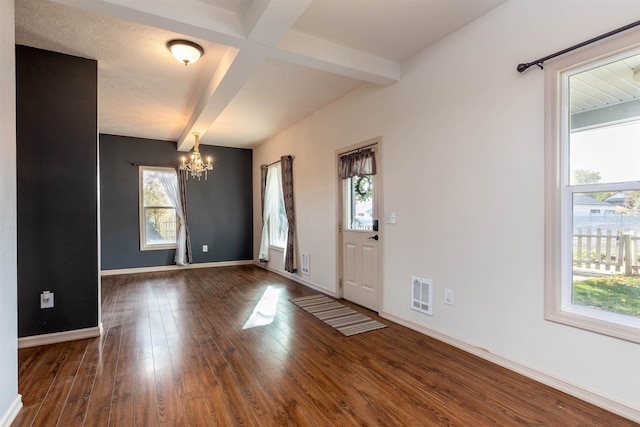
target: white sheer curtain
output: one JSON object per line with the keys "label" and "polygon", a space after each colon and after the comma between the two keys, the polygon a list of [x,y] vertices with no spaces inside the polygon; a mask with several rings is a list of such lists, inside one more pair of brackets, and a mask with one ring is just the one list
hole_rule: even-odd
{"label": "white sheer curtain", "polygon": [[176,171],[159,174],[160,180],[171,203],[174,208],[179,219],[178,227],[176,233],[176,248],[175,261],[177,265],[187,265],[188,263],[186,259],[186,233],[184,225],[184,215],[181,204]]}
{"label": "white sheer curtain", "polygon": [[269,219],[271,212],[277,211],[277,207],[281,202],[277,199],[282,198],[282,192],[277,190],[282,188],[282,182],[281,167],[280,163],[277,163],[268,167],[264,200],[263,215],[263,226],[261,236],[261,242],[260,246],[259,259],[265,262],[269,260]]}

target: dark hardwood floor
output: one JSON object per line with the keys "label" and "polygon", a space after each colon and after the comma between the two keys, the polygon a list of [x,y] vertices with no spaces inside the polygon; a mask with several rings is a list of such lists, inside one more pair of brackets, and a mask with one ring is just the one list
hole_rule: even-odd
{"label": "dark hardwood floor", "polygon": [[[379,318],[389,327],[347,338],[289,302],[289,298],[318,293],[253,265],[247,266],[103,277],[103,335],[99,338],[19,350],[19,389],[25,405],[12,426],[156,426],[481,426],[485,425],[612,426],[636,425],[629,421],[423,335]],[[265,294],[277,300],[276,315],[268,325],[249,327],[252,323],[266,323],[270,318],[268,308],[252,316],[253,309]],[[377,318],[370,311],[355,308]]]}

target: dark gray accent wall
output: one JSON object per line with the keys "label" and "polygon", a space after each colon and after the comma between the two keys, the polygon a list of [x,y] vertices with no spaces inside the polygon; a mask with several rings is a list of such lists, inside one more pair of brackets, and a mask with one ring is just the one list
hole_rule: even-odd
{"label": "dark gray accent wall", "polygon": [[[97,61],[90,60],[22,46],[16,46],[17,133],[18,305],[18,336],[22,337],[98,326],[98,225],[97,214]],[[54,293],[55,308],[40,309],[40,294],[44,289]]]}
{"label": "dark gray accent wall", "polygon": [[[174,167],[185,153],[177,152],[175,142],[154,140],[112,135],[100,135],[101,238],[101,258],[103,270],[174,265],[175,250],[140,251],[139,236],[139,169],[131,163],[149,166]],[[252,260],[252,150],[200,145],[200,150],[204,158],[210,154],[214,159],[214,170],[209,173],[208,180],[189,179],[187,183],[187,210],[195,263],[247,260]],[[201,247],[208,244],[208,252],[204,253]]]}

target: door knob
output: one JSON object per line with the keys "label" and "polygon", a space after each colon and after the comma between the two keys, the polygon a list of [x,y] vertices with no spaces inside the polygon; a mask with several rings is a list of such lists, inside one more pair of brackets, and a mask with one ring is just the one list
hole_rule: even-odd
{"label": "door knob", "polygon": [[377,241],[378,239],[379,241],[379,237],[378,235],[374,235],[374,236],[368,238],[368,239],[372,239]]}

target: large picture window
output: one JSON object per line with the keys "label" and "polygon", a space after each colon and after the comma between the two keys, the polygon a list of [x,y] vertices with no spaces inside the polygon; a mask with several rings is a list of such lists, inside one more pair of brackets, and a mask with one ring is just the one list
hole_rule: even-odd
{"label": "large picture window", "polygon": [[176,171],[171,168],[164,168],[140,166],[139,171],[140,230],[140,250],[147,250],[171,249],[176,248],[176,240],[177,218],[176,211],[171,202],[162,183],[163,177],[175,180],[177,185],[177,178]]}
{"label": "large picture window", "polygon": [[584,53],[548,67],[546,73],[547,83],[546,194],[546,280],[545,306],[547,319],[640,343],[640,261],[638,247],[640,239],[640,49],[635,46],[608,56],[603,54],[601,45],[591,61]]}

